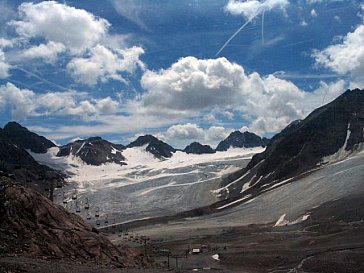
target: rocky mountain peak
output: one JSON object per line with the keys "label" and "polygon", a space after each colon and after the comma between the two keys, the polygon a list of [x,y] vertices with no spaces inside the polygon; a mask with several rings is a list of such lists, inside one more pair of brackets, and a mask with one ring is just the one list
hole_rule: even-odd
{"label": "rocky mountain peak", "polygon": [[364,140],[364,90],[354,89],[356,90],[349,90],[330,103],[315,110],[303,120],[292,123],[271,139],[266,149],[263,153],[255,155],[246,168],[239,171],[238,177],[232,175],[230,179],[226,179],[223,184],[228,184],[231,179],[237,179],[242,176],[241,180],[234,185],[234,189],[229,189],[230,194],[236,194],[240,192],[244,184],[248,183],[255,186],[246,192],[257,191],[264,185],[293,177],[313,169],[332,160],[340,160],[344,158],[357,150],[362,148]]}
{"label": "rocky mountain peak", "polygon": [[143,135],[145,136],[140,136],[134,141],[127,145],[128,148],[145,146],[146,144],[146,151],[150,152],[151,153],[157,158],[167,158],[171,157],[176,150],[173,147],[151,135]]}
{"label": "rocky mountain peak", "polygon": [[225,151],[229,149],[230,148],[247,148],[260,147],[265,147],[268,141],[266,138],[263,139],[255,134],[247,131],[243,133],[239,131],[234,131],[224,140],[219,143],[216,149],[216,151]]}
{"label": "rocky mountain peak", "polygon": [[78,140],[74,142],[61,146],[59,151],[57,154],[58,157],[72,155],[78,157],[87,164],[92,165],[99,165],[107,163],[116,163],[121,165],[125,165],[124,158],[121,151],[119,146],[112,143],[99,137],[91,137],[85,140]]}
{"label": "rocky mountain peak", "polygon": [[186,146],[186,147],[183,151],[187,153],[188,154],[211,154],[216,152],[208,145],[203,145],[198,142],[194,142]]}
{"label": "rocky mountain peak", "polygon": [[53,142],[49,140],[42,136],[40,136],[35,133],[31,132],[26,128],[15,122],[10,122],[6,124],[3,130],[4,135],[19,147],[30,150],[35,153],[46,153],[49,148],[57,146]]}

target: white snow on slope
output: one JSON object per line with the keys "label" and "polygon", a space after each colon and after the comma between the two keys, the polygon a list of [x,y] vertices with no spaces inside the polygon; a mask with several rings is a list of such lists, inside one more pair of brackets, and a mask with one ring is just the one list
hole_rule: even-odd
{"label": "white snow on slope", "polygon": [[[70,185],[63,188],[66,198],[76,187],[81,201],[87,197],[93,206],[98,206],[101,211],[120,214],[119,221],[130,221],[137,217],[150,217],[168,215],[202,206],[208,205],[219,200],[210,192],[219,187],[222,177],[245,166],[255,153],[262,152],[263,148],[246,149],[242,148],[231,149],[227,151],[201,155],[189,154],[179,151],[175,152],[171,158],[161,160],[154,157],[151,153],[147,152],[144,147],[138,147],[128,148],[122,151],[126,165],[121,165],[113,163],[108,163],[98,166],[92,166],[84,163],[76,156],[57,157],[58,148],[50,148],[46,154],[30,153],[38,162],[68,173]],[[58,194],[55,201],[62,204],[62,194]],[[74,205],[70,202],[67,209],[74,210]]]}
{"label": "white snow on slope", "polygon": [[335,153],[331,155],[324,157],[322,160],[323,163],[332,163],[340,161],[347,157],[351,152],[352,151],[346,151],[347,143],[350,137],[351,133],[350,127],[350,123],[348,123],[347,129],[347,133],[345,141],[342,147]]}
{"label": "white snow on slope", "polygon": [[[160,160],[156,158],[150,153],[145,150],[145,146],[125,149],[122,153],[126,160],[127,166],[122,166],[115,163],[108,163],[98,166],[92,166],[86,164],[76,156],[60,157],[55,156],[60,149],[56,147],[50,148],[46,154],[40,154],[29,152],[39,163],[47,165],[58,170],[64,171],[68,173],[73,173],[69,181],[78,182],[89,181],[103,179],[109,179],[121,177],[137,170],[141,173],[141,171],[161,171],[168,168],[168,170],[185,167],[194,166],[207,163],[216,164],[228,160],[230,161],[239,160],[243,158],[247,159],[251,158],[254,154],[264,151],[264,148],[238,148],[230,149],[225,152],[218,152],[214,154],[201,154],[203,155],[187,154],[178,150],[171,158],[164,160]],[[235,171],[239,167],[229,166],[227,169],[221,170],[220,175]],[[143,175],[136,174],[134,182],[143,181]],[[147,179],[152,176],[146,175]]]}
{"label": "white snow on slope", "polygon": [[219,254],[215,254],[211,256],[212,258],[213,259],[217,261],[221,261],[220,260]]}
{"label": "white snow on slope", "polygon": [[285,219],[286,215],[287,214],[283,214],[278,220],[275,224],[274,227],[284,226],[288,225],[292,225],[305,221],[309,218],[310,215],[308,214],[304,215],[301,217],[293,221],[290,221]]}

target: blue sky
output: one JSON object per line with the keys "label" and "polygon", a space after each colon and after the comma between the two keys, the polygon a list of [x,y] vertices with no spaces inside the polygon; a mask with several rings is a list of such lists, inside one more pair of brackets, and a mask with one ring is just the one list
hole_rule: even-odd
{"label": "blue sky", "polygon": [[60,144],[79,138],[98,135],[115,142],[126,144],[137,135],[150,133],[180,148],[195,140],[214,146],[233,130],[249,130],[268,137],[279,131],[292,121],[306,116],[310,111],[335,98],[348,88],[364,88],[364,30],[363,21],[364,5],[359,1],[293,0],[194,0],[178,1],[174,0],[36,1],[2,1],[0,5],[2,11],[0,39],[0,127],[13,119]]}

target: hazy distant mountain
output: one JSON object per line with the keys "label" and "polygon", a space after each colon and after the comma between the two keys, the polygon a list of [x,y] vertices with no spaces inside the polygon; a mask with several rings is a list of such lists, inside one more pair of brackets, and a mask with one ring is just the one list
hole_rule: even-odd
{"label": "hazy distant mountain", "polygon": [[15,122],[8,122],[3,129],[3,134],[15,144],[19,147],[26,149],[30,149],[32,152],[39,153],[46,153],[48,148],[57,146],[51,141],[42,136],[40,136],[30,131],[26,128]]}
{"label": "hazy distant mountain", "polygon": [[216,151],[226,151],[230,148],[247,148],[260,147],[265,147],[269,141],[268,139],[264,138],[263,139],[255,134],[254,133],[246,132],[243,133],[239,131],[234,131],[224,140],[219,143],[216,149]]}
{"label": "hazy distant mountain", "polygon": [[244,184],[249,183],[245,185],[246,193],[259,191],[263,185],[292,177],[310,170],[330,159],[328,156],[331,156],[331,160],[338,160],[343,158],[358,149],[362,149],[362,144],[364,140],[363,130],[364,126],[364,90],[354,89],[356,90],[349,90],[332,102],[313,111],[308,117],[301,121],[296,121],[287,126],[283,131],[272,138],[264,152],[254,156],[248,166],[240,171],[231,175],[222,183],[226,185],[233,181],[238,181],[229,188],[230,194],[239,194]]}
{"label": "hazy distant mountain", "polygon": [[100,165],[106,163],[115,163],[125,165],[125,159],[120,150],[121,145],[116,145],[105,140],[100,137],[92,137],[85,140],[78,140],[60,147],[60,149],[56,156],[60,156],[58,157],[72,155],[78,157],[87,164],[92,165]]}
{"label": "hazy distant mountain", "polygon": [[198,142],[194,142],[186,146],[186,147],[183,151],[187,153],[188,154],[211,154],[216,152],[208,145],[203,145]]}
{"label": "hazy distant mountain", "polygon": [[146,151],[150,152],[151,153],[157,158],[167,158],[171,157],[176,150],[171,146],[164,142],[151,135],[144,135],[146,136],[141,136],[139,137],[134,141],[127,145],[128,148],[145,146],[146,144]]}

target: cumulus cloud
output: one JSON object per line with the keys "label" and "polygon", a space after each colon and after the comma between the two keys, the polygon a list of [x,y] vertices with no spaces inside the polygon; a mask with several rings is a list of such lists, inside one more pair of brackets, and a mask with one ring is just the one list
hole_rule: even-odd
{"label": "cumulus cloud", "polygon": [[0,87],[0,100],[4,102],[2,106],[2,111],[7,106],[9,106],[13,118],[17,120],[22,119],[30,115],[34,111],[35,105],[34,107],[35,94],[33,91],[25,89],[21,90],[14,85],[9,83]]}
{"label": "cumulus cloud", "polygon": [[134,47],[126,49],[121,49],[113,51],[101,45],[98,45],[91,49],[89,57],[83,58],[75,58],[70,61],[67,66],[68,71],[76,81],[89,85],[93,85],[100,81],[105,82],[110,79],[121,81],[125,81],[119,73],[124,72],[133,73],[139,67],[144,69],[144,64],[139,60],[140,55],[144,53],[144,50],[140,47]]}
{"label": "cumulus cloud", "polygon": [[83,9],[79,9],[62,4],[55,1],[46,1],[38,3],[22,3],[18,8],[20,19],[9,22],[9,25],[13,26],[18,34],[24,37],[29,38],[36,37],[66,45],[69,49],[75,52],[80,52],[96,44],[107,32],[110,24],[107,20],[97,17]]}
{"label": "cumulus cloud", "polygon": [[210,144],[216,144],[221,141],[225,139],[232,131],[231,129],[226,129],[225,127],[219,126],[212,126],[205,131],[205,141]]}
{"label": "cumulus cloud", "polygon": [[249,121],[251,130],[262,135],[266,133],[274,133],[282,129],[293,120],[303,118],[315,108],[334,99],[339,94],[338,90],[343,90],[343,82],[327,85],[325,89],[324,82],[318,90],[324,91],[307,92],[303,91],[290,81],[272,75],[262,76],[257,73],[247,74],[242,66],[230,62],[224,58],[202,60],[192,57],[187,57],[179,60],[169,68],[156,71],[146,71],[141,82],[146,91],[140,98],[136,111],[142,111],[154,115],[184,118],[203,116],[205,120],[212,122],[216,121],[214,112],[231,119],[237,113]]}
{"label": "cumulus cloud", "polygon": [[171,139],[175,139],[194,140],[199,139],[204,136],[204,131],[199,126],[195,124],[188,123],[186,124],[180,124],[171,126],[167,131],[167,138]]}
{"label": "cumulus cloud", "polygon": [[4,52],[0,49],[0,79],[4,79],[8,77],[9,77],[9,75],[10,65],[6,62],[5,57],[5,56]]}
{"label": "cumulus cloud", "polygon": [[209,123],[214,123],[218,122],[218,121],[215,116],[214,114],[210,113],[206,115],[203,117],[203,120]]}
{"label": "cumulus cloud", "polygon": [[351,87],[357,87],[362,88],[364,84],[364,26],[362,23],[354,31],[349,33],[343,37],[340,43],[335,44],[331,45],[326,48],[322,50],[314,50],[313,57],[315,58],[316,64],[327,68],[338,73],[343,75],[348,74],[351,76]]}
{"label": "cumulus cloud", "polygon": [[229,1],[225,8],[226,11],[234,15],[242,15],[249,20],[264,12],[276,9],[284,10],[289,4],[289,0],[260,0],[262,1],[254,0],[249,0],[245,1],[237,0],[229,0]]}
{"label": "cumulus cloud", "polygon": [[147,92],[142,99],[143,105],[151,110],[160,111],[169,110],[177,113],[181,113],[193,111],[198,111],[216,106],[220,107],[229,106],[237,99],[239,88],[242,82],[244,75],[244,70],[240,65],[230,62],[224,58],[201,60],[194,57],[185,57],[173,64],[170,68],[157,71],[146,71],[141,80],[141,85]]}
{"label": "cumulus cloud", "polygon": [[[126,82],[121,73],[134,73],[137,68],[144,68],[144,64],[139,58],[144,52],[143,48],[136,46],[127,48],[125,40],[126,35],[111,34],[109,31],[111,25],[106,19],[100,18],[85,10],[76,8],[53,1],[45,1],[38,3],[22,3],[18,8],[19,15],[17,20],[13,20],[8,23],[9,26],[13,27],[18,36],[17,38],[19,42],[15,51],[13,61],[22,63],[24,60],[37,59],[50,64],[56,64],[59,58],[63,54],[70,60],[65,69],[75,81],[88,85],[94,85],[99,82],[106,82],[111,79]],[[6,43],[6,40],[0,40],[0,45]]]}
{"label": "cumulus cloud", "polygon": [[206,129],[202,128],[197,124],[193,123],[187,123],[183,124],[177,124],[170,126],[164,134],[160,133],[157,136],[165,141],[169,142],[178,147],[182,148],[194,141],[197,141],[203,144],[208,144],[213,147],[217,145],[221,141],[225,139],[233,130],[220,126],[212,126]]}
{"label": "cumulus cloud", "polygon": [[108,97],[99,99],[87,98],[87,93],[73,91],[59,92],[50,92],[42,94],[37,94],[28,89],[21,89],[11,83],[6,83],[8,84],[0,86],[0,100],[2,103],[0,106],[0,111],[3,111],[9,108],[13,119],[19,120],[34,116],[46,116],[50,115],[57,116],[79,116],[85,119],[87,119],[101,115],[116,113],[119,109],[119,103]]}
{"label": "cumulus cloud", "polygon": [[12,47],[14,43],[13,42],[12,40],[7,39],[0,37],[0,48],[5,48]]}
{"label": "cumulus cloud", "polygon": [[46,44],[41,44],[37,46],[34,46],[24,50],[21,54],[21,57],[28,59],[41,58],[44,62],[49,63],[53,63],[58,59],[58,55],[63,52],[65,51],[66,47],[62,44],[51,41]]}

